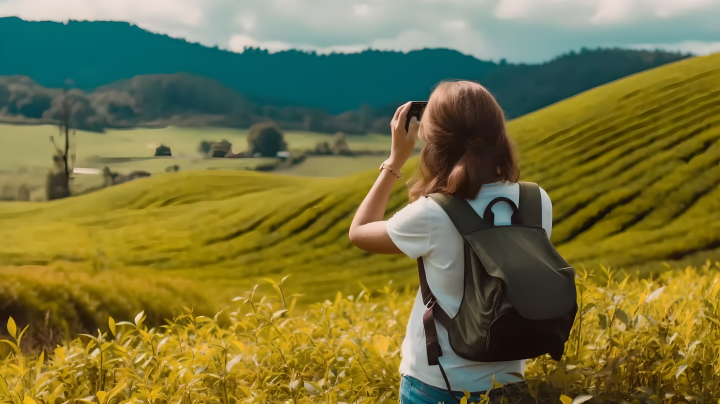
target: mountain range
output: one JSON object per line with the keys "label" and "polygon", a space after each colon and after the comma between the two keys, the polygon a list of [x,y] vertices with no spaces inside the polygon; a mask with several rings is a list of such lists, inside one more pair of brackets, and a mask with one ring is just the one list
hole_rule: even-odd
{"label": "mountain range", "polygon": [[[496,96],[509,118],[521,116],[592,88],[626,76],[685,58],[691,55],[661,51],[614,49],[583,50],[566,54],[542,64],[520,64],[486,61],[448,49],[426,49],[408,52],[368,50],[353,54],[319,54],[295,50],[273,53],[255,48],[247,48],[241,54],[150,32],[129,23],[100,21],[33,22],[14,17],[0,18],[0,76],[14,76],[3,82],[21,81],[37,89],[59,89],[72,82],[77,94],[90,94],[111,89],[131,94],[128,85],[138,91],[148,85],[165,103],[149,106],[147,98],[142,112],[138,110],[138,100],[113,107],[103,107],[143,116],[136,124],[179,115],[209,114],[221,117],[195,123],[241,126],[258,119],[286,120],[286,126],[304,126],[316,131],[387,131],[386,123],[396,107],[404,101],[426,99],[436,83],[444,79],[467,79],[480,81]],[[6,85],[0,91],[0,115],[25,115],[18,112],[24,106],[40,117],[51,108],[53,97],[43,90],[41,106],[29,107],[27,100],[18,108],[18,100],[28,98],[14,93]],[[190,80],[196,76],[212,80],[213,85],[184,84],[182,92],[167,88],[166,83]],[[97,118],[92,126],[113,126],[113,119]],[[354,122],[350,125],[327,122],[336,120]],[[198,100],[208,100],[203,103],[198,113]],[[237,100],[226,104],[227,97]],[[345,118],[336,118],[344,112]]]}

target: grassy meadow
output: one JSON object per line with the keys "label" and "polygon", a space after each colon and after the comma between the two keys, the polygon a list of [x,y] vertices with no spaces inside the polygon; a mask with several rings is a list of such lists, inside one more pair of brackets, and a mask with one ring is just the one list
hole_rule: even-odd
{"label": "grassy meadow", "polygon": [[[181,171],[216,170],[252,170],[259,165],[271,163],[275,159],[261,158],[235,159],[207,159],[198,153],[198,146],[202,140],[213,141],[228,140],[236,153],[247,149],[247,130],[236,129],[167,127],[154,129],[109,130],[103,134],[80,131],[71,139],[76,146],[77,158],[76,167],[101,169],[106,165],[113,171],[125,174],[135,170],[142,170],[164,176],[167,166],[178,165]],[[52,166],[51,157],[54,149],[48,138],[54,135],[58,144],[65,140],[58,138],[57,128],[53,126],[0,125],[0,193],[5,185],[7,194],[15,195],[19,186],[24,183],[32,190],[31,201],[45,201],[44,183],[47,172]],[[318,177],[335,177],[354,173],[377,167],[386,157],[378,156],[337,157],[309,156],[306,163],[284,170],[283,174]],[[312,132],[290,131],[284,134],[290,150],[313,150],[318,142],[332,142],[333,135]],[[346,136],[349,144],[353,151],[390,151],[390,136],[376,134]],[[79,175],[74,180],[74,189],[80,191],[104,184],[102,175]],[[171,146],[173,157],[153,158],[155,147],[160,144]],[[121,158],[135,158],[131,161],[122,161]]]}
{"label": "grassy meadow", "polygon": [[[11,337],[5,345],[0,394],[19,404],[26,397],[51,404],[76,399],[99,404],[126,402],[133,397],[151,402],[368,402],[397,400],[399,349],[417,281],[415,262],[405,257],[367,254],[349,244],[347,233],[353,214],[377,176],[376,170],[335,178],[314,178],[243,171],[184,171],[138,180],[88,195],[45,203],[0,203],[0,296],[13,327],[31,325],[35,333],[24,345],[31,347],[81,333],[107,333],[101,341],[82,336],[45,355],[52,360],[39,366],[33,356],[20,355]],[[509,129],[519,148],[523,180],[538,182],[553,199],[553,242],[563,256],[584,274],[584,268],[595,275],[579,279],[581,313],[564,361],[532,360],[526,372],[530,385],[550,395],[547,402],[570,404],[568,396],[593,395],[591,403],[695,402],[706,404],[718,398],[718,307],[720,239],[720,54],[675,63],[600,87],[509,123]],[[398,181],[390,197],[387,218],[408,203],[405,184]],[[409,175],[418,165],[414,158],[403,171]],[[277,281],[291,273],[280,294]],[[134,323],[107,323],[111,316],[119,321],[137,319]],[[182,316],[160,328],[163,318]],[[261,285],[253,297],[242,292]]]}

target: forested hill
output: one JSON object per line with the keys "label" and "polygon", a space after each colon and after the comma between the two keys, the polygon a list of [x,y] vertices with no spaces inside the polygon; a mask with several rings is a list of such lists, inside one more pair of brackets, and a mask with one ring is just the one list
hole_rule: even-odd
{"label": "forested hill", "polygon": [[257,49],[251,49],[239,54],[149,32],[128,23],[71,21],[66,24],[54,22],[31,22],[12,17],[0,18],[0,75],[22,75],[30,77],[44,87],[58,88],[70,77],[81,88],[90,89],[139,75],[185,72],[214,79],[261,104],[305,106],[324,109],[333,114],[359,109],[362,104],[369,104],[376,108],[390,107],[408,99],[425,99],[436,82],[447,77],[479,80],[494,92],[510,118],[520,116],[586,90],[622,77],[687,57],[676,53],[613,49],[591,50],[567,54],[543,64],[532,65],[486,62],[448,49],[426,49],[407,53],[369,50],[361,53],[321,55],[292,50],[273,54]]}

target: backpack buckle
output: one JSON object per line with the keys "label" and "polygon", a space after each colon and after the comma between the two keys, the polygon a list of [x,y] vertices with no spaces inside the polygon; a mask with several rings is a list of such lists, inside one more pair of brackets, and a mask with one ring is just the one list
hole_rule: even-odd
{"label": "backpack buckle", "polygon": [[434,296],[431,296],[426,303],[425,301],[423,302],[427,311],[431,310],[433,308],[437,301]]}

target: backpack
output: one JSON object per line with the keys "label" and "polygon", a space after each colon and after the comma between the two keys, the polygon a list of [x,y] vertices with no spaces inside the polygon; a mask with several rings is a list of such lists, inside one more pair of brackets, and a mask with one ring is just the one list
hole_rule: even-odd
{"label": "backpack", "polygon": [[[578,307],[576,302],[575,271],[560,255],[549,240],[543,227],[540,189],[537,184],[520,182],[519,208],[509,198],[501,197],[492,199],[481,218],[464,198],[436,194],[428,195],[443,208],[464,240],[464,295],[457,314],[453,319],[439,306],[427,282],[422,257],[417,260],[420,279],[421,293],[426,310],[423,316],[428,364],[439,366],[449,393],[451,385],[438,359],[442,354],[438,341],[435,319],[447,329],[452,350],[459,356],[472,361],[485,362],[509,361],[536,357],[548,353],[557,361],[562,357]],[[495,227],[492,207],[500,201],[509,203],[513,210],[511,225]]]}

